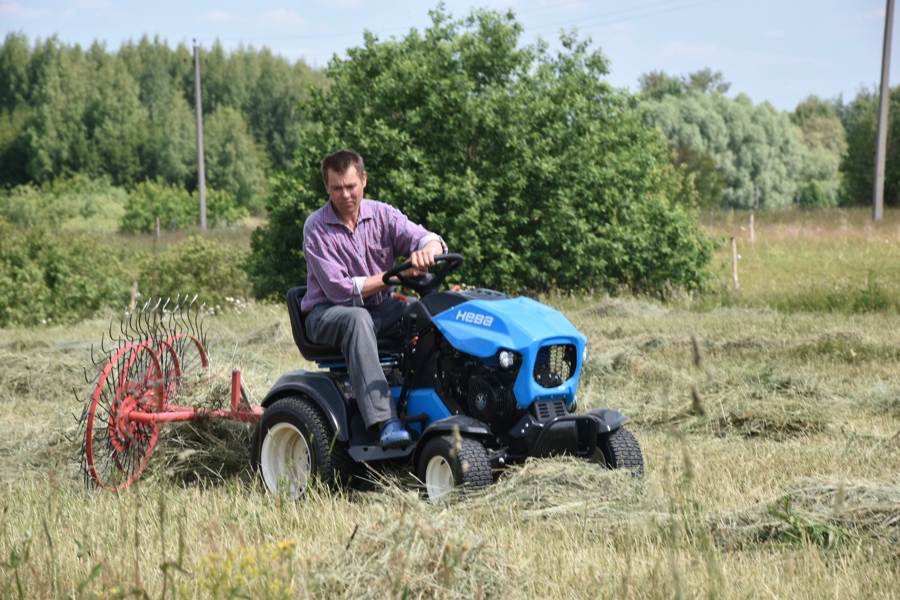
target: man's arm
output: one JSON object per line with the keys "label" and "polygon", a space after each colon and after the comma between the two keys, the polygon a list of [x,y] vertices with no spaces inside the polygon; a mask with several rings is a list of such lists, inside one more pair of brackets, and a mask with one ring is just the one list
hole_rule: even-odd
{"label": "man's arm", "polygon": [[[445,249],[443,242],[439,239],[432,239],[420,249],[412,252],[409,259],[414,266],[403,273],[408,277],[417,277],[426,274],[430,266],[434,264],[434,256],[443,253]],[[388,290],[390,286],[383,284],[383,278],[385,272],[364,278],[360,277],[354,278],[361,295],[364,299],[380,292]]]}

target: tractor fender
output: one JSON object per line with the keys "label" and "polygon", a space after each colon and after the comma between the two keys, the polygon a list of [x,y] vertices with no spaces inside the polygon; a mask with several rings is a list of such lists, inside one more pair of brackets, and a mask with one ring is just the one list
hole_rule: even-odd
{"label": "tractor fender", "polygon": [[492,439],[494,435],[490,428],[483,421],[464,415],[455,415],[435,421],[425,429],[417,441],[413,458],[413,464],[417,465],[422,450],[430,439],[438,435],[450,433],[457,429],[460,435],[481,439]]}
{"label": "tractor fender", "polygon": [[597,431],[598,435],[604,435],[612,432],[620,428],[627,421],[627,417],[622,413],[612,409],[601,408],[588,411],[585,414],[594,418],[597,423],[598,430]]}
{"label": "tractor fender", "polygon": [[279,399],[290,396],[302,395],[315,401],[326,417],[337,435],[337,439],[342,442],[349,441],[349,428],[346,402],[343,394],[334,378],[323,372],[310,372],[303,370],[299,370],[282,375],[264,397],[261,403],[262,408],[267,408]]}

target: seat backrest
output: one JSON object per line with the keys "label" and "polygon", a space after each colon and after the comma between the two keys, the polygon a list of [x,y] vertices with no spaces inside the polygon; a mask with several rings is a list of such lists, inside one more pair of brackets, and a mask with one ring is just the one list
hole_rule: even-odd
{"label": "seat backrest", "polygon": [[[307,290],[307,286],[297,286],[289,290],[286,298],[294,340],[302,356],[309,361],[320,363],[344,363],[345,360],[339,347],[326,346],[312,342],[308,336],[305,327],[305,316],[301,309],[301,302]],[[382,358],[387,358],[402,352],[404,345],[402,341],[392,340],[378,340],[379,354]]]}
{"label": "seat backrest", "polygon": [[306,333],[305,324],[305,316],[301,309],[301,302],[307,290],[307,286],[297,286],[289,290],[287,294],[287,303],[294,340],[302,356],[307,360],[320,363],[333,362],[344,362],[344,358],[339,348],[312,343]]}

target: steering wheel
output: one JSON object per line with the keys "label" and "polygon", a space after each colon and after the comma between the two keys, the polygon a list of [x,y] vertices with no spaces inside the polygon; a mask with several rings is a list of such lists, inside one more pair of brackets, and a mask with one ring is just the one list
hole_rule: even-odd
{"label": "steering wheel", "polygon": [[441,265],[437,272],[430,272],[418,277],[408,277],[402,273],[413,267],[412,263],[408,260],[385,272],[382,278],[383,283],[390,285],[404,285],[422,296],[436,292],[449,274],[461,266],[465,258],[459,254],[449,253],[434,256],[435,266]]}

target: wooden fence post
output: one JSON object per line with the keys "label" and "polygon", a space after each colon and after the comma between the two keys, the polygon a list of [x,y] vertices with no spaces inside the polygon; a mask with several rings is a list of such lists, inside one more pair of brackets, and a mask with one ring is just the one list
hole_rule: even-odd
{"label": "wooden fence post", "polygon": [[731,236],[732,262],[732,269],[734,290],[738,290],[740,286],[738,278],[737,263],[738,259],[737,250],[736,238]]}

